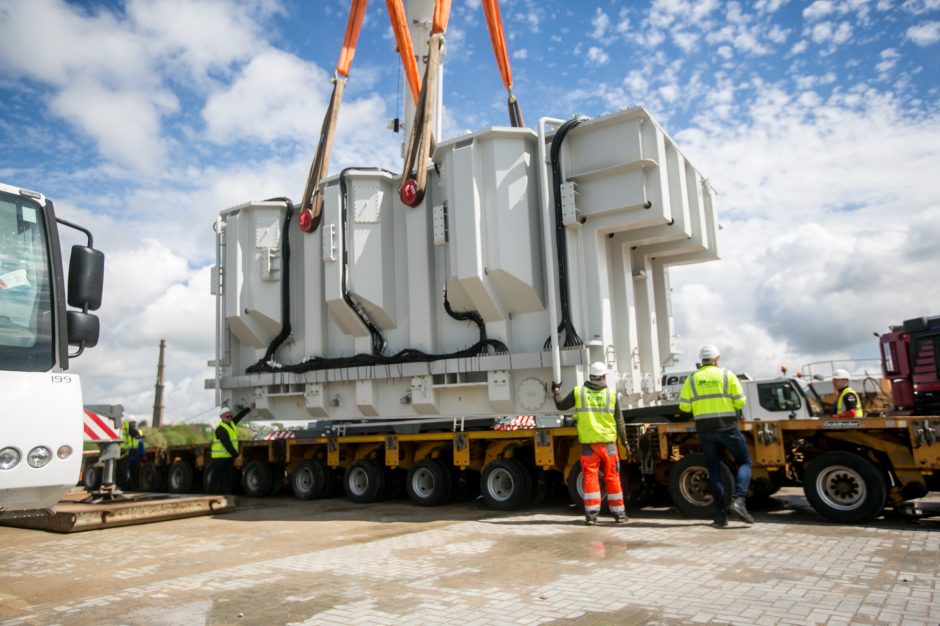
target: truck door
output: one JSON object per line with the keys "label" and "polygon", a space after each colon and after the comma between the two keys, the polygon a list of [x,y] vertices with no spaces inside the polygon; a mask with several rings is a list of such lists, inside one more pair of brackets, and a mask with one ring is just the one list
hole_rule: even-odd
{"label": "truck door", "polygon": [[750,419],[769,420],[776,420],[806,418],[810,417],[810,413],[802,393],[789,379],[778,379],[770,381],[746,381],[747,395],[746,417]]}

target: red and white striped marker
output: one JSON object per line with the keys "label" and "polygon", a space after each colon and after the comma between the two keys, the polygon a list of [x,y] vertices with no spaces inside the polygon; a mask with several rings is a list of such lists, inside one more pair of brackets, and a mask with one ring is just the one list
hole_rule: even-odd
{"label": "red and white striped marker", "polygon": [[97,443],[106,442],[121,442],[121,433],[115,429],[112,421],[108,418],[84,409],[84,425],[85,441]]}

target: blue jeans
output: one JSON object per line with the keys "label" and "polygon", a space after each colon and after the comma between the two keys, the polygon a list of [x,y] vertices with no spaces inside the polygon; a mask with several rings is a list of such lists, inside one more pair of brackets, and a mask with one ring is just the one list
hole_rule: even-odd
{"label": "blue jeans", "polygon": [[737,467],[733,498],[746,497],[752,471],[751,461],[744,438],[737,426],[727,430],[698,433],[709,472],[709,480],[717,511],[724,511],[727,507],[724,489],[721,479],[721,465],[722,459],[721,448],[727,449],[733,457]]}

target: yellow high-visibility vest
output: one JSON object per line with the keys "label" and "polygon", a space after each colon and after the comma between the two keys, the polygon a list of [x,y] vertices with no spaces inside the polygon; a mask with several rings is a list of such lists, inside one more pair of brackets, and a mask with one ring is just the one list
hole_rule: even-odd
{"label": "yellow high-visibility vest", "polygon": [[[215,459],[224,458],[231,458],[232,456],[218,438],[214,429],[211,451],[211,458]],[[237,453],[239,449],[239,440],[236,425],[222,422],[219,424],[228,432],[231,443]]]}
{"label": "yellow high-visibility vest", "polygon": [[616,405],[616,393],[608,388],[596,390],[583,386],[579,386],[574,389],[575,408],[574,417],[577,422],[578,437],[581,444],[617,442],[617,427],[614,413]]}

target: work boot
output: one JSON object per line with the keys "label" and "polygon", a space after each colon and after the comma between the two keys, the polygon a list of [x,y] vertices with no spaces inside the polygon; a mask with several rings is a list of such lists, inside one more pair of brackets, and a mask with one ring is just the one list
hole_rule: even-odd
{"label": "work boot", "polygon": [[718,512],[713,521],[712,526],[716,528],[728,528],[728,523],[727,514],[724,512]]}
{"label": "work boot", "polygon": [[745,501],[743,497],[735,497],[732,501],[729,510],[747,524],[753,524],[754,520],[747,510],[745,505]]}
{"label": "work boot", "polygon": [[596,525],[597,521],[597,517],[589,514],[585,515],[585,525],[590,526]]}
{"label": "work boot", "polygon": [[614,522],[618,524],[627,523],[628,519],[627,515],[623,514],[618,514],[620,515],[614,515],[613,518]]}

